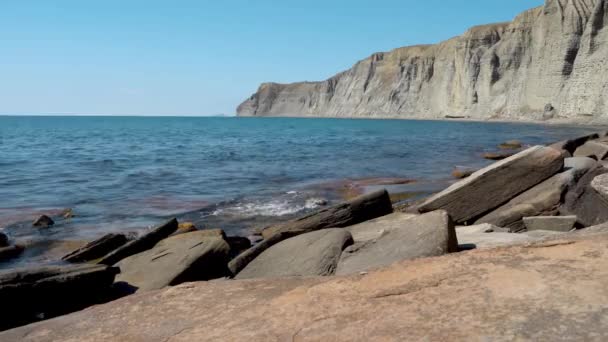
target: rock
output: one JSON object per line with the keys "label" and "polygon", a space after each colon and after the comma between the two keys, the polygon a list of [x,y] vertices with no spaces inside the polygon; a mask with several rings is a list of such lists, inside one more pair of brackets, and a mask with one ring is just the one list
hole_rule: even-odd
{"label": "rock", "polygon": [[598,176],[608,173],[608,169],[599,165],[586,173],[578,182],[578,183],[567,192],[564,197],[564,202],[559,208],[559,212],[561,216],[569,216],[574,215],[578,217],[578,222],[584,227],[588,227],[600,224],[608,221],[608,201],[597,192],[591,185],[592,181]]}
{"label": "rock", "polygon": [[569,158],[564,158],[564,170],[572,169],[581,170],[586,170],[585,172],[595,167],[598,163],[597,161],[591,158],[585,157],[573,157]]}
{"label": "rock", "polygon": [[608,277],[608,234],[570,237],[556,241],[452,254],[441,257],[404,261],[384,269],[362,275],[327,277],[268,279],[240,281],[191,283],[129,297],[51,320],[0,333],[0,340],[27,342],[56,341],[128,341],[136,339],[143,341],[366,341],[505,341],[509,340],[582,341],[604,341],[608,336],[608,326],[601,323],[605,320]]}
{"label": "rock", "polygon": [[576,149],[576,150],[573,154],[574,157],[589,157],[593,158],[597,160],[601,160],[605,159],[608,154],[608,144],[603,143],[595,141],[588,141],[583,145]]}
{"label": "rock", "polygon": [[250,238],[237,236],[233,236],[231,237],[226,237],[225,239],[228,244],[229,244],[230,248],[230,255],[234,257],[238,255],[248,249],[252,246]]}
{"label": "rock", "polygon": [[509,229],[496,226],[492,224],[486,223],[479,224],[470,226],[456,226],[457,237],[461,233],[471,234],[476,233],[488,233],[501,232],[505,233],[509,232]]}
{"label": "rock", "polygon": [[521,141],[517,140],[509,140],[499,145],[499,148],[502,149],[518,149],[522,148],[523,145],[522,145]]}
{"label": "rock", "polygon": [[514,155],[516,153],[502,152],[488,152],[483,154],[483,158],[485,159],[492,160],[496,161],[505,159],[510,157]]}
{"label": "rock", "polygon": [[91,305],[107,301],[112,295],[111,286],[119,269],[102,265],[76,265],[74,266],[49,266],[30,268],[22,268],[0,272],[0,300],[7,309],[0,316],[0,329],[5,329],[79,310]]}
{"label": "rock", "polygon": [[343,250],[353,243],[352,236],[347,230],[339,228],[325,229],[304,234],[282,241],[266,250],[251,262],[240,272],[236,275],[235,279],[264,278],[303,276],[325,276],[334,274],[337,265]]}
{"label": "rock", "polygon": [[473,169],[461,168],[456,168],[452,171],[451,176],[457,179],[463,179],[468,177],[475,172],[477,171]]}
{"label": "rock", "polygon": [[431,197],[416,208],[421,212],[428,212],[440,209],[446,210],[456,223],[464,223],[472,220],[507,202],[516,196],[557,173],[563,167],[563,161],[561,153],[553,148],[537,146],[530,148],[504,160],[495,163],[473,174],[469,177],[454,184],[443,191]]}
{"label": "rock", "polygon": [[572,230],[577,220],[577,216],[539,216],[535,217],[526,217],[522,219],[528,231],[539,231],[537,230],[547,231],[568,232]]}
{"label": "rock", "polygon": [[602,174],[597,176],[593,179],[591,183],[591,187],[606,200],[608,201],[608,174]]}
{"label": "rock", "polygon": [[178,224],[178,228],[177,229],[172,235],[184,234],[185,233],[193,232],[198,230],[194,223],[190,222],[182,222]]}
{"label": "rock", "polygon": [[554,215],[558,213],[561,202],[564,195],[570,188],[574,187],[576,183],[588,169],[588,163],[579,163],[578,168],[572,168],[556,175],[517,196],[507,203],[476,220],[475,224],[488,223],[493,224],[497,226],[509,228],[512,232],[516,232],[526,229],[522,219],[527,216],[535,216]]}
{"label": "rock", "polygon": [[41,215],[35,220],[34,221],[32,225],[36,227],[42,227],[42,228],[54,225],[54,222],[49,216],[45,215]]}
{"label": "rock", "polygon": [[228,264],[228,268],[230,272],[233,276],[239,273],[243,269],[252,261],[266,250],[269,248],[282,241],[302,234],[301,232],[297,231],[279,231],[278,233],[274,234],[268,238],[263,240],[257,244],[246,250],[231,260]]}
{"label": "rock", "polygon": [[262,235],[266,239],[279,232],[290,232],[305,233],[330,227],[337,228],[344,227],[362,222],[392,213],[392,206],[390,198],[386,189],[368,194],[357,197],[351,200],[338,205],[323,209],[289,222],[266,228],[262,231]]}
{"label": "rock", "polygon": [[12,259],[18,256],[24,251],[25,247],[17,244],[17,245],[8,246],[0,248],[0,262]]}
{"label": "rock", "polygon": [[231,249],[226,241],[217,237],[212,237],[200,231],[172,236],[163,240],[151,249],[131,256],[124,259],[117,264],[121,271],[117,277],[116,281],[126,283],[140,291],[159,289],[171,285],[176,285],[183,282],[207,280],[223,277],[227,274],[228,255]]}
{"label": "rock", "polygon": [[571,155],[581,146],[590,140],[598,139],[600,137],[596,132],[595,134],[591,134],[583,136],[568,140],[562,141],[549,145],[549,146],[558,150],[563,150],[567,152]]}
{"label": "rock", "polygon": [[344,251],[338,264],[336,275],[350,274],[389,265],[398,261],[423,257],[436,256],[458,251],[458,244],[453,223],[446,211],[439,210],[434,212],[412,218],[404,222],[401,228],[388,230],[376,239],[355,244]]}
{"label": "rock", "polygon": [[221,229],[202,229],[201,232],[201,236],[213,237],[225,239],[227,237],[226,236],[225,232]]}
{"label": "rock", "polygon": [[74,217],[73,209],[69,208],[66,208],[61,214],[61,216],[65,219],[70,219]]}
{"label": "rock", "polygon": [[344,228],[351,233],[352,237],[355,242],[363,242],[373,240],[378,238],[386,232],[396,229],[401,229],[408,224],[407,221],[420,215],[417,215],[400,212],[394,212],[394,213],[351,226]]}
{"label": "rock", "polygon": [[62,257],[62,260],[73,263],[93,261],[102,257],[122,246],[128,242],[127,236],[124,234],[119,234],[111,233],[105,235],[98,239],[86,244],[86,245]]}
{"label": "rock", "polygon": [[526,233],[516,234],[518,233],[498,232],[492,232],[488,233],[484,232],[475,232],[465,229],[457,229],[456,231],[460,250],[484,249],[523,244],[534,242],[539,240],[542,238],[531,236]]}
{"label": "rock", "polygon": [[178,221],[174,218],[165,223],[142,236],[125,244],[102,258],[99,262],[100,264],[113,265],[125,258],[152,248],[160,241],[174,233],[177,229],[178,225]]}
{"label": "rock", "polygon": [[9,246],[9,239],[7,235],[5,233],[1,232],[0,233],[0,247],[5,247]]}

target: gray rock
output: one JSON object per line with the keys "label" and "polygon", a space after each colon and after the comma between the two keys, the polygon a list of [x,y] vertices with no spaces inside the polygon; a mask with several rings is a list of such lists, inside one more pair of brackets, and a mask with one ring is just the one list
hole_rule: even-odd
{"label": "gray rock", "polygon": [[418,215],[399,212],[394,212],[394,213],[371,220],[355,225],[344,228],[350,232],[355,242],[362,242],[376,239],[386,232],[395,229],[402,229],[409,219],[419,216]]}
{"label": "gray rock", "polygon": [[49,318],[79,310],[91,305],[108,301],[113,296],[111,287],[118,269],[102,265],[76,265],[72,266],[50,266],[14,269],[0,272],[0,301],[6,309],[0,321],[0,330],[30,323],[45,318]]}
{"label": "gray rock", "polygon": [[547,231],[568,232],[573,229],[575,224],[577,220],[577,216],[539,216],[535,217],[526,217],[522,219],[528,231]]}
{"label": "gray rock", "polygon": [[554,148],[558,150],[563,150],[567,152],[571,155],[575,152],[575,150],[590,140],[597,139],[600,137],[598,133],[593,133],[595,134],[591,134],[563,141],[558,142],[550,145],[550,147]]}
{"label": "gray rock", "polygon": [[[539,184],[514,198],[507,203],[480,218],[476,220],[476,224],[487,223],[493,224],[497,226],[509,228],[513,233],[525,229],[522,219],[527,216],[534,216],[553,215],[557,214],[564,194],[571,188],[575,186],[576,182],[587,172],[589,164],[584,162],[575,163],[569,162],[573,167],[566,171],[558,174]],[[594,160],[594,165],[598,164]]]}
{"label": "gray rock", "polygon": [[100,264],[113,265],[123,259],[130,256],[147,250],[153,247],[160,241],[174,233],[178,227],[178,221],[174,218],[138,238],[127,243],[105,256],[99,262]]}
{"label": "gray rock", "polygon": [[597,225],[608,221],[608,201],[591,186],[592,181],[598,176],[608,173],[608,169],[599,165],[589,171],[582,177],[574,187],[570,188],[564,197],[564,202],[559,208],[559,212],[561,216],[567,216],[574,215],[578,217],[578,223],[585,227]]}
{"label": "gray rock", "polygon": [[532,237],[524,233],[524,234],[497,232],[486,233],[484,232],[470,232],[466,230],[457,229],[456,231],[458,236],[459,248],[463,250],[475,249],[492,248],[532,242],[537,241],[538,237]]}
{"label": "gray rock", "polygon": [[183,282],[192,281],[208,280],[222,277],[227,274],[227,266],[230,248],[226,240],[216,237],[211,237],[201,231],[197,231],[173,236],[161,241],[151,249],[124,259],[117,264],[121,271],[115,281],[127,283],[141,291],[158,289],[171,285],[176,285]]}
{"label": "gray rock", "polygon": [[479,224],[470,226],[457,226],[456,228],[457,236],[460,236],[460,234],[469,234],[484,233],[505,232],[509,232],[509,229],[496,226],[492,224],[486,223]]}
{"label": "gray rock", "polygon": [[117,234],[111,233],[105,235],[98,239],[93,241],[63,257],[62,260],[73,263],[93,261],[102,257],[122,246],[128,242],[128,237],[124,234]]}
{"label": "gray rock", "polygon": [[597,159],[597,160],[601,160],[605,159],[608,154],[608,144],[603,143],[598,141],[588,141],[583,145],[576,149],[576,150],[573,154],[574,157],[593,157]]}
{"label": "gray rock", "polygon": [[601,174],[594,178],[591,183],[591,187],[599,194],[605,199],[608,200],[608,174]]}
{"label": "gray rock", "polygon": [[45,215],[40,215],[32,224],[33,226],[38,227],[44,228],[47,227],[54,225],[54,222],[49,216]]}
{"label": "gray rock", "polygon": [[0,233],[0,247],[5,247],[9,246],[9,239],[7,235],[5,233],[1,232]]}
{"label": "gray rock", "polygon": [[516,196],[557,173],[563,166],[562,153],[552,148],[540,146],[535,146],[506,159],[491,165],[454,184],[445,190],[431,197],[418,207],[419,212],[428,212],[440,209],[446,210],[456,223],[463,223],[472,220],[507,202]]}
{"label": "gray rock", "polygon": [[424,257],[437,256],[458,251],[458,244],[453,222],[446,211],[440,210],[415,217],[403,222],[403,226],[398,229],[393,229],[386,231],[378,238],[353,245],[344,251],[338,265],[336,274],[349,274],[389,265],[398,261]]}
{"label": "gray rock", "polygon": [[597,165],[598,163],[597,161],[591,158],[587,157],[573,157],[569,158],[564,158],[564,169],[566,170],[570,169],[574,169],[586,172]]}
{"label": "gray rock", "polygon": [[392,213],[392,204],[388,193],[385,189],[368,194],[363,195],[341,204],[320,210],[294,220],[278,225],[265,228],[262,232],[262,234],[266,240],[273,235],[280,232],[294,232],[296,235],[326,228],[337,228],[349,226]]}
{"label": "gray rock", "polygon": [[18,256],[24,251],[25,247],[17,244],[18,245],[13,245],[0,248],[0,261],[4,261],[12,259]]}
{"label": "gray rock", "polygon": [[344,249],[353,243],[352,235],[346,230],[339,228],[325,229],[297,236],[283,241],[273,246],[265,251],[245,267],[241,272],[237,274],[236,279],[285,277],[300,276],[325,276],[334,274],[337,264]]}

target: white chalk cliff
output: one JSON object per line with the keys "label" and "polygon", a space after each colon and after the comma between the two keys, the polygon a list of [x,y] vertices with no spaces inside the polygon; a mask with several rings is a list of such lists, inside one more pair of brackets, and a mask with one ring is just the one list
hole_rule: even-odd
{"label": "white chalk cliff", "polygon": [[256,93],[238,107],[237,112],[240,116],[394,117],[401,118],[443,118],[447,116],[466,116],[474,119],[537,120],[553,118],[583,118],[591,120],[608,120],[608,0],[546,0],[546,5],[523,12],[511,22],[474,27],[461,36],[433,45],[402,47],[389,52],[377,53],[357,63],[350,69],[322,82],[306,82],[289,84],[263,83]]}

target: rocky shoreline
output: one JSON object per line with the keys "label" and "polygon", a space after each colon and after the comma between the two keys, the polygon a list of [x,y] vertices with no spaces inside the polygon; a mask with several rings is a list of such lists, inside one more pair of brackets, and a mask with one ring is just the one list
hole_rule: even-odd
{"label": "rocky shoreline", "polygon": [[[201,309],[219,314],[213,291],[223,292],[234,290],[237,298],[252,296],[259,303],[262,290],[256,285],[285,288],[298,292],[297,288],[346,281],[357,287],[365,276],[374,277],[403,267],[413,269],[411,281],[425,281],[424,265],[470,261],[474,257],[491,256],[493,252],[467,251],[517,245],[550,247],[551,241],[571,238],[596,256],[593,262],[608,259],[608,253],[600,252],[602,244],[608,244],[608,160],[608,132],[602,132],[544,146],[523,147],[520,142],[510,141],[501,146],[502,151],[509,151],[498,161],[480,170],[468,170],[456,178],[463,178],[442,191],[421,200],[394,205],[387,190],[374,191],[289,221],[266,227],[260,231],[260,240],[253,244],[246,238],[228,236],[220,229],[199,230],[191,224],[172,219],[139,236],[112,233],[104,236],[64,256],[61,264],[0,271],[0,297],[10,310],[2,310],[0,329],[5,330],[40,321],[46,321],[0,333],[0,341],[18,337],[24,340],[48,341],[67,338],[66,328],[75,317],[84,321],[69,337],[82,341],[99,315],[121,315],[134,326],[157,319],[161,322],[164,317],[138,317],[136,311],[127,313],[124,306],[143,305],[143,311],[151,309],[150,298],[170,298],[181,303],[180,292],[194,288],[209,292]],[[159,332],[155,336],[143,331],[140,339],[136,334],[106,331],[103,335],[90,335],[87,340],[162,340],[168,337]],[[3,238],[0,255],[8,257],[21,247]],[[279,333],[267,335],[252,331],[255,340],[282,340]],[[397,337],[398,333],[383,335],[374,329],[357,338]],[[258,310],[241,301],[240,319]],[[522,247],[495,250],[516,259]],[[402,295],[404,290],[387,289],[380,298]],[[53,225],[52,217],[39,217],[34,225]],[[608,304],[608,292],[596,291],[600,304]],[[560,268],[559,258],[545,254],[546,262]],[[342,317],[338,326],[351,326],[356,318]],[[585,267],[584,258],[577,265],[568,266],[576,271]],[[401,279],[408,288],[406,276],[385,276],[389,279]],[[562,323],[559,319],[554,322],[542,322],[549,328]],[[606,274],[600,272],[591,282],[601,281]],[[346,303],[356,303],[358,298],[354,292]],[[260,322],[260,329],[280,329]],[[601,306],[588,312],[592,315],[608,307]],[[246,335],[226,334],[232,339],[242,339]],[[527,284],[535,286],[534,278],[524,278]],[[307,335],[313,340],[327,335]],[[335,338],[339,340],[349,340],[346,334]],[[580,336],[581,331],[574,329],[572,336]],[[608,335],[605,328],[595,333]],[[280,301],[276,293],[267,296]],[[235,312],[239,302],[230,304]],[[270,305],[280,307],[279,303],[271,301]],[[195,339],[213,339],[211,335]],[[587,237],[596,233],[595,241]],[[302,300],[296,293],[295,303]],[[567,286],[554,279],[558,286]],[[280,315],[271,318],[280,322]],[[372,305],[369,312],[379,309]],[[503,275],[513,281],[511,275]]]}

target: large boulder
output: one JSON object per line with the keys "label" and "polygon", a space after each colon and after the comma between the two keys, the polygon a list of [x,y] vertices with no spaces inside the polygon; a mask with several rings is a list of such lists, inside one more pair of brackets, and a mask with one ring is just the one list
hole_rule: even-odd
{"label": "large boulder", "polygon": [[474,219],[505,203],[514,197],[557,173],[563,167],[563,157],[561,152],[550,147],[536,146],[528,149],[476,172],[469,177],[454,184],[445,190],[433,196],[418,206],[418,210],[423,213],[441,209],[446,210],[456,223],[465,223]]}
{"label": "large boulder", "polygon": [[608,200],[595,190],[591,184],[596,177],[602,175],[607,174],[608,170],[602,166],[598,165],[586,173],[578,182],[575,187],[573,187],[564,195],[564,203],[560,206],[559,211],[561,216],[565,216],[574,215],[578,217],[578,223],[585,227],[597,225],[608,221]]}
{"label": "large boulder", "polygon": [[157,227],[140,237],[125,244],[102,258],[99,262],[100,264],[113,265],[125,258],[130,256],[147,250],[155,246],[160,241],[171,235],[178,229],[178,221],[174,218]]}
{"label": "large boulder", "polygon": [[394,213],[344,228],[349,231],[353,238],[354,242],[363,242],[376,239],[383,235],[386,232],[396,229],[401,229],[405,226],[407,226],[407,221],[415,217],[420,216],[415,214],[400,212],[394,212]]}
{"label": "large boulder", "polygon": [[73,263],[82,262],[89,262],[100,258],[122,246],[128,242],[128,237],[124,234],[109,233],[96,240],[95,240],[76,250],[64,256],[62,260]]}
{"label": "large boulder", "polygon": [[278,225],[265,228],[261,234],[267,239],[273,235],[280,232],[291,232],[297,234],[305,233],[326,228],[338,228],[352,225],[389,214],[393,211],[391,201],[388,193],[385,189],[368,194],[363,195],[341,204],[317,211],[300,218]]}
{"label": "large boulder", "polygon": [[344,249],[353,243],[352,235],[346,230],[341,228],[325,229],[304,234],[285,240],[273,246],[265,251],[245,267],[235,278],[239,279],[256,278],[267,278],[293,276],[325,276],[334,274],[337,264]]}
{"label": "large boulder", "polygon": [[597,133],[592,133],[594,134],[590,134],[578,137],[568,140],[557,142],[549,146],[558,150],[562,150],[567,152],[571,155],[581,146],[585,144],[586,142],[592,140],[597,139],[601,136]]}
{"label": "large boulder", "polygon": [[122,272],[116,277],[117,282],[125,283],[139,291],[158,289],[171,285],[176,285],[183,282],[192,281],[208,280],[223,277],[228,273],[226,267],[230,250],[228,243],[223,238],[211,237],[203,231],[198,231],[173,236],[163,240],[150,250],[125,258],[117,264]]}
{"label": "large boulder", "polygon": [[608,275],[608,234],[586,237],[489,250],[478,250],[439,257],[406,261],[366,275],[248,280],[242,281],[191,283],[129,297],[51,320],[0,333],[0,340],[27,342],[58,341],[407,341],[608,341],[608,326],[605,322]]}
{"label": "large boulder", "polygon": [[0,313],[0,330],[75,311],[94,304],[98,304],[109,300],[113,295],[111,287],[118,269],[102,265],[76,265],[72,266],[50,266],[9,270],[0,272],[0,301],[4,308]]}
{"label": "large boulder", "polygon": [[608,155],[608,144],[598,141],[588,141],[583,145],[576,149],[576,150],[573,154],[574,157],[593,157],[597,159],[597,160],[601,160],[605,159]]}
{"label": "large boulder", "polygon": [[[571,168],[548,179],[517,196],[505,204],[476,220],[475,224],[488,223],[498,226],[510,228],[511,231],[516,232],[526,229],[522,220],[524,217],[549,215],[556,215],[564,194],[569,189],[575,186],[577,181],[587,172],[592,165],[596,165],[598,163],[586,157],[584,161],[579,160],[578,165],[573,161],[568,161],[569,164],[578,166]],[[586,159],[594,163],[585,163]],[[578,158],[567,158],[570,159],[580,159]]]}
{"label": "large boulder", "polygon": [[389,265],[398,261],[423,257],[436,256],[458,251],[458,244],[453,222],[446,211],[440,210],[434,212],[418,216],[402,222],[402,228],[385,231],[381,236],[375,239],[355,244],[345,250],[338,264],[336,274],[349,274]]}

